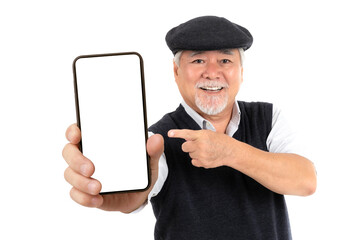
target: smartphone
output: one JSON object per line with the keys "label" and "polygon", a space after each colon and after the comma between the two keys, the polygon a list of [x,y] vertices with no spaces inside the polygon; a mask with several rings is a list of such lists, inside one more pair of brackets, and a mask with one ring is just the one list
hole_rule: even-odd
{"label": "smartphone", "polygon": [[95,171],[92,177],[100,181],[102,185],[101,194],[121,192],[140,191],[146,190],[150,184],[150,176],[149,157],[146,150],[146,142],[148,137],[147,126],[146,103],[143,59],[139,53],[135,52],[83,55],[75,58],[73,62],[73,71],[77,124],[81,131],[81,140],[79,147],[83,154],[95,164]]}

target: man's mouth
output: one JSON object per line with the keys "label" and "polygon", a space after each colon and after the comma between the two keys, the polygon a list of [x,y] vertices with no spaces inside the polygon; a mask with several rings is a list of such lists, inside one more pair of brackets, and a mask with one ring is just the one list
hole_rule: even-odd
{"label": "man's mouth", "polygon": [[200,89],[209,93],[214,93],[219,92],[224,89],[227,88],[228,88],[228,84],[226,82],[218,81],[202,81],[204,82],[199,82],[196,84],[196,88]]}
{"label": "man's mouth", "polygon": [[201,89],[205,91],[209,91],[213,92],[220,91],[225,87],[215,86],[201,86],[203,87],[198,87]]}

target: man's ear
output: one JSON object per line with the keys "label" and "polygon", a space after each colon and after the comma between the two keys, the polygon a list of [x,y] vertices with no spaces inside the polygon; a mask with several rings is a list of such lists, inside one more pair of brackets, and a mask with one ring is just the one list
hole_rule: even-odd
{"label": "man's ear", "polygon": [[175,62],[174,60],[173,62],[173,68],[175,79],[178,75],[178,70],[179,68]]}
{"label": "man's ear", "polygon": [[240,79],[240,84],[244,83],[243,82],[243,67],[241,67],[240,73],[241,81]]}

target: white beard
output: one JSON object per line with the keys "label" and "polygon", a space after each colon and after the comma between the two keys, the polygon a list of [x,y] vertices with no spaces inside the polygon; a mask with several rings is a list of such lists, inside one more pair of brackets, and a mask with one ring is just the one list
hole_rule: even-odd
{"label": "white beard", "polygon": [[205,82],[201,82],[196,85],[197,90],[195,96],[195,103],[198,108],[204,113],[208,115],[216,115],[220,113],[226,108],[228,100],[228,94],[224,92],[220,94],[212,95],[208,95],[198,88],[206,86],[215,87],[220,87],[226,88],[221,91],[225,91],[228,87],[227,83],[214,81],[207,81]]}
{"label": "white beard", "polygon": [[228,99],[228,97],[227,93],[224,97],[220,96],[207,96],[206,99],[201,99],[196,93],[195,98],[195,103],[198,108],[204,113],[208,115],[216,115],[220,113],[226,108]]}

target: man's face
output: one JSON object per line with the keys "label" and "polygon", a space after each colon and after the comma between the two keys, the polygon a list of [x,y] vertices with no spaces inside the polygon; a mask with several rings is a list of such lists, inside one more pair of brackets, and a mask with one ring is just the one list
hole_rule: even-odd
{"label": "man's face", "polygon": [[230,50],[210,51],[184,51],[181,55],[179,67],[174,62],[174,71],[175,79],[181,94],[186,103],[196,111],[208,115],[217,115],[226,109],[230,111],[232,108],[237,94],[242,81],[242,76],[243,70],[241,65],[240,56],[238,49],[228,49]]}

